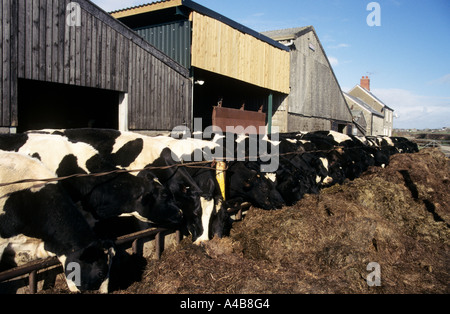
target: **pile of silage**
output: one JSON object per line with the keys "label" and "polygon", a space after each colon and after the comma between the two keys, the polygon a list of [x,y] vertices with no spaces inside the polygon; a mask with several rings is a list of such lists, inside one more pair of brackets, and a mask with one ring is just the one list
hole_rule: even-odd
{"label": "pile of silage", "polygon": [[[230,294],[273,293],[450,293],[450,161],[437,150],[428,149],[416,154],[395,155],[386,169],[372,168],[359,179],[323,190],[319,195],[308,195],[294,206],[277,211],[267,211],[251,208],[243,220],[234,224],[229,238],[215,239],[199,247],[192,244],[190,239],[184,239],[181,245],[166,250],[160,261],[148,260],[141,280],[116,293],[200,294],[205,293],[226,293]],[[367,283],[367,264],[377,262],[381,268],[381,287],[369,287]]]}
{"label": "pile of silage", "polygon": [[[437,150],[428,149],[416,154],[395,155],[386,169],[372,168],[360,178],[346,184],[325,189],[318,195],[309,195],[297,204],[279,211],[265,211],[253,208],[248,213],[243,221],[234,224],[230,238],[213,240],[202,247],[193,246],[187,239],[179,246],[165,252],[161,261],[149,261],[142,281],[134,284],[121,293],[449,293],[450,247],[450,162]],[[381,265],[381,287],[369,287],[366,280],[370,272],[366,268],[371,261]]]}

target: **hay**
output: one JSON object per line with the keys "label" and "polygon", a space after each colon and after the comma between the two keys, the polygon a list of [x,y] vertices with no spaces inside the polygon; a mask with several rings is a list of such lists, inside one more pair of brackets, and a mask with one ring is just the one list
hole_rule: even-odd
{"label": "hay", "polygon": [[[197,294],[226,293],[232,294],[339,293],[449,293],[450,239],[450,162],[437,150],[428,149],[416,154],[395,155],[386,169],[372,168],[359,179],[323,190],[319,195],[308,195],[294,206],[277,211],[267,211],[251,208],[243,221],[234,224],[229,238],[215,239],[200,247],[192,244],[187,238],[177,247],[165,251],[160,261],[149,260],[142,279],[117,293]],[[381,287],[369,287],[366,280],[369,273],[366,268],[371,261],[381,265]]]}

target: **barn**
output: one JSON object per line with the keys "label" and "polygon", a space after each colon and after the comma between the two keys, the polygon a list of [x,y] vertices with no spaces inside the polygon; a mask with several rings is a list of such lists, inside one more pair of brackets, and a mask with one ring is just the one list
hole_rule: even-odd
{"label": "barn", "polygon": [[352,114],[343,95],[338,81],[324,49],[313,26],[268,31],[263,34],[289,47],[290,55],[290,81],[291,89],[288,99],[276,114],[276,119],[283,130],[288,132],[305,131],[332,130],[352,135],[353,121]]}
{"label": "barn", "polygon": [[194,118],[202,118],[203,128],[210,125],[225,126],[250,125],[271,127],[273,114],[284,104],[290,91],[290,59],[289,48],[220,14],[189,0],[165,0],[112,12],[111,15],[130,27],[149,42],[188,69],[194,83],[192,113]]}
{"label": "barn", "polygon": [[[6,0],[1,2],[0,79],[0,133],[11,133],[43,128],[75,128],[86,127],[119,129],[153,134],[170,131],[177,126],[183,125],[192,129],[211,125],[224,126],[265,126],[269,134],[276,125],[280,132],[334,130],[350,134],[357,126],[353,124],[352,116],[324,50],[312,26],[264,33],[259,33],[190,0],[166,0],[107,13],[88,0],[73,2],[66,0]],[[195,118],[201,118],[202,126],[194,125]]]}
{"label": "barn", "polygon": [[0,4],[0,91],[0,133],[12,133],[41,128],[73,128],[88,127],[140,131],[167,131],[178,125],[191,125],[192,82],[188,70],[148,43],[133,31],[87,0],[70,1],[66,0],[2,0]]}

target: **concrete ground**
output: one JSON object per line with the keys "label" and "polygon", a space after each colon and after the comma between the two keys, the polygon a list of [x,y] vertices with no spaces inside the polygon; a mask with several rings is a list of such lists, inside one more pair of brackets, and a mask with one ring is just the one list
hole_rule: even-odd
{"label": "concrete ground", "polygon": [[441,151],[447,156],[445,157],[450,157],[450,146],[441,146]]}

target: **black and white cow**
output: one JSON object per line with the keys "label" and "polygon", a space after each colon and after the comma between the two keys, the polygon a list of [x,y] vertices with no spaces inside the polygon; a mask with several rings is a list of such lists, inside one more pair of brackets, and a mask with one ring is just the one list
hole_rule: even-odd
{"label": "black and white cow", "polygon": [[[346,178],[350,177],[354,178],[358,176],[364,168],[371,163],[371,159],[365,159],[366,153],[357,151],[364,148],[360,141],[355,142],[351,137],[335,132],[322,131],[320,132],[280,134],[281,144],[281,153],[286,155],[282,160],[282,165],[289,168],[289,170],[293,176],[298,178],[300,185],[304,185],[302,193],[298,194],[296,198],[292,198],[291,202],[299,199],[305,193],[314,194],[318,193],[321,188],[336,184],[342,184]],[[356,149],[359,144],[360,148]]]}
{"label": "black and white cow", "polygon": [[202,192],[202,196],[208,201],[214,201],[208,205],[214,206],[202,206],[202,225],[204,232],[197,240],[198,242],[205,241],[216,236],[220,238],[229,233],[231,226],[230,218],[226,208],[224,206],[224,201],[221,189],[217,180],[215,167],[215,163],[205,157],[209,151],[205,151],[205,147],[214,150],[217,146],[215,143],[196,139],[175,139],[171,137],[161,136],[153,138],[168,147],[173,154],[173,158],[178,162],[200,162],[196,167],[187,167],[186,170],[195,182]]}
{"label": "black and white cow", "polygon": [[[326,155],[330,165],[338,165],[339,169],[342,169],[345,178],[352,180],[358,177],[371,166],[384,167],[388,165],[392,155],[399,153],[413,153],[418,151],[417,145],[404,138],[389,137],[385,136],[367,137],[359,137],[346,135],[332,131],[320,131],[300,135],[301,138],[309,140],[320,150],[328,151]],[[340,183],[336,179],[333,183]],[[331,172],[329,176],[334,176]]]}
{"label": "black and white cow", "polygon": [[[114,251],[112,243],[99,240],[91,229],[86,221],[59,183],[49,183],[35,182],[0,186],[0,260],[1,264],[13,267],[32,261],[53,256],[57,256],[64,268],[69,289],[74,292],[86,290],[98,290],[104,293],[108,293],[109,272]],[[47,169],[40,161],[25,155],[18,153],[0,151],[0,184],[9,183],[25,179],[33,179],[54,178],[55,174]],[[72,274],[76,268],[78,273]]]}
{"label": "black and white cow", "polygon": [[391,137],[390,139],[392,140],[393,144],[396,148],[399,153],[415,153],[419,152],[419,149],[417,143],[414,143],[406,138],[402,137]]}
{"label": "black and white cow", "polygon": [[[281,167],[286,168],[297,181],[289,190],[298,193],[290,193],[291,198],[290,203],[300,200],[304,194],[315,194],[319,192],[320,188],[327,186],[335,182],[339,182],[340,174],[339,168],[329,161],[330,156],[323,152],[316,152],[317,148],[311,141],[301,139],[302,134],[280,134],[280,152],[283,156],[281,159]],[[281,176],[279,181],[283,182]]]}
{"label": "black and white cow", "polygon": [[276,189],[275,185],[267,175],[267,174],[259,172],[260,163],[256,162],[233,161],[228,163],[228,168],[226,174],[227,198],[227,203],[246,203],[246,202],[250,203],[254,206],[262,209],[269,210],[280,209],[284,203],[284,200]]}
{"label": "black and white cow", "polygon": [[387,151],[392,155],[399,153],[415,153],[419,151],[417,144],[412,142],[404,137],[395,137],[379,136],[374,137],[369,137],[369,139],[379,147]]}
{"label": "black and white cow", "polygon": [[[235,200],[242,199],[261,209],[270,210],[281,209],[285,202],[277,188],[276,179],[276,174],[273,172],[264,172],[264,168],[278,168],[277,160],[272,160],[271,157],[279,158],[277,152],[270,150],[278,148],[279,142],[274,142],[265,137],[250,135],[250,136],[239,134],[225,133],[222,140],[218,135],[214,137],[216,142],[220,147],[224,157],[232,161],[228,162],[227,177],[227,202],[231,203]],[[266,161],[261,158],[265,153]]]}
{"label": "black and white cow", "polygon": [[367,169],[367,165],[371,163],[370,158],[367,160],[367,153],[360,149],[361,147],[356,148],[355,143],[352,138],[344,134],[332,131],[319,131],[301,135],[302,138],[312,142],[317,150],[316,154],[328,160],[328,167],[329,175],[333,180],[333,184],[341,184],[345,178],[352,180],[358,177],[361,173]]}
{"label": "black and white cow", "polygon": [[[128,173],[113,173],[102,176],[92,176],[74,177],[60,181],[75,203],[79,203],[84,211],[89,214],[89,220],[92,224],[96,221],[122,216],[134,216],[143,221],[158,224],[177,224],[181,222],[182,213],[173,200],[156,178],[150,175],[142,176],[135,176]],[[116,167],[103,159],[93,147],[85,143],[69,141],[66,137],[55,135],[29,133],[31,134],[18,134],[0,135],[0,149],[20,152],[38,159],[59,177],[64,177],[76,174],[88,174],[115,171]]]}
{"label": "black and white cow", "polygon": [[134,174],[143,177],[154,175],[173,194],[178,205],[183,211],[184,225],[192,236],[193,241],[197,243],[208,239],[208,229],[203,225],[202,220],[207,221],[208,214],[214,207],[214,200],[204,193],[186,169],[173,159],[174,155],[166,143],[160,139],[130,132],[123,132],[106,129],[70,129],[66,130],[47,130],[35,131],[39,133],[46,133],[65,136],[74,143],[87,143],[97,150],[102,158],[116,166],[129,170],[143,170]]}

